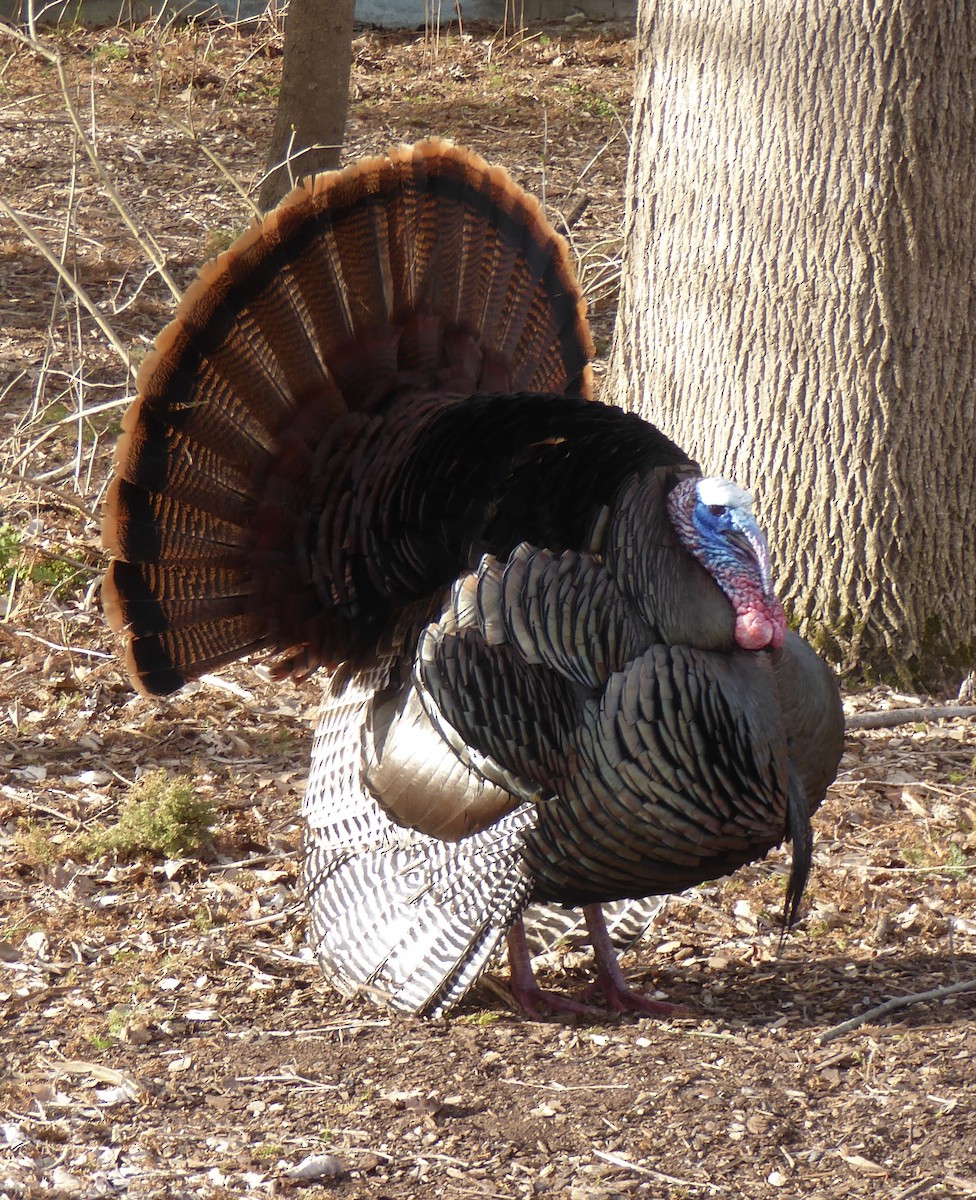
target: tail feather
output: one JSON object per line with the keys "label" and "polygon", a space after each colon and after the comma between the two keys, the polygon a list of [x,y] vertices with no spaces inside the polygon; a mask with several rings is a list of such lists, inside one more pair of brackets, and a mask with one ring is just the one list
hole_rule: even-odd
{"label": "tail feather", "polygon": [[[134,427],[124,433],[117,450],[120,477],[148,495],[173,498],[209,511],[233,516],[241,512],[249,497],[250,471],[232,431],[228,432],[219,417],[197,438],[194,430],[182,428],[144,406]],[[108,519],[120,524],[116,510],[122,499],[115,493],[106,499]]]}
{"label": "tail feather", "polygon": [[103,587],[103,603],[107,611],[117,608],[120,627],[127,624],[138,637],[157,635],[203,623],[242,616],[248,612],[249,585],[235,570],[209,564],[175,570],[166,567],[150,566],[144,569],[134,564],[120,563]]}
{"label": "tail feather", "polygon": [[[107,496],[102,540],[116,558],[105,583],[106,609],[114,626],[144,644],[128,656],[143,691],[178,684],[261,643],[305,661],[331,663],[383,632],[387,609],[430,592],[431,546],[385,545],[384,525],[413,500],[391,500],[390,480],[398,477],[424,422],[446,404],[488,389],[589,396],[591,344],[565,244],[548,228],[538,203],[521,192],[503,171],[443,141],[429,141],[308,180],[218,259],[204,267],[140,371],[137,399],[127,413],[117,455],[118,480]],[[395,418],[401,427],[379,436],[374,421]],[[196,568],[211,555],[215,570],[208,576]]]}
{"label": "tail feather", "polygon": [[[145,690],[151,694],[166,694],[175,690],[186,682],[223,666],[244,654],[260,649],[266,640],[250,618],[240,617],[206,622],[197,622],[187,629],[169,630],[156,636],[133,639],[128,645],[126,661],[127,668],[133,677],[144,681]],[[172,664],[179,662],[179,671]]]}
{"label": "tail feather", "polygon": [[120,478],[113,482],[104,529],[121,556],[129,563],[171,561],[175,556],[184,561],[203,560],[218,566],[223,560],[235,560],[248,539],[246,531],[232,521],[169,495],[148,492]]}
{"label": "tail feather", "polygon": [[[143,363],[137,383],[141,402],[170,418],[177,427],[192,428],[205,434],[214,412],[225,418],[235,417],[250,432],[276,429],[297,403],[288,389],[281,357],[290,347],[294,332],[279,354],[276,332],[263,330],[257,316],[252,289],[238,282],[252,247],[237,244],[203,269],[183,298],[174,321],[162,331],[151,354]],[[243,235],[244,240],[254,243],[254,230]],[[284,284],[271,284],[278,291]]]}

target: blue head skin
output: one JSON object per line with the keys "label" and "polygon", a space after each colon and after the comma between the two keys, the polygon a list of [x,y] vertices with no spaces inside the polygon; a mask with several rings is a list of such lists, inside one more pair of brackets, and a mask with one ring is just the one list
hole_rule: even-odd
{"label": "blue head skin", "polygon": [[751,511],[751,495],[723,478],[682,480],[667,496],[668,514],[682,543],[711,575],[730,601],[735,614],[735,641],[741,648],[751,650],[782,646],[785,636],[785,619],[781,604],[773,593],[767,543]]}

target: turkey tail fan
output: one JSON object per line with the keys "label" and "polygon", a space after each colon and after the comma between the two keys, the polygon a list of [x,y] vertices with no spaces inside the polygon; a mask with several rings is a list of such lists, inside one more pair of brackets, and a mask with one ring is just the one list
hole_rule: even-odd
{"label": "turkey tail fan", "polygon": [[[261,646],[284,653],[287,665],[310,668],[344,658],[367,612],[383,608],[376,596],[366,597],[339,549],[350,526],[368,520],[359,510],[349,513],[351,480],[388,477],[409,452],[410,437],[376,437],[377,426],[403,396],[417,396],[417,422],[456,398],[487,391],[551,393],[590,399],[592,345],[566,245],[548,226],[537,201],[523,193],[502,170],[445,141],[431,140],[307,180],[199,274],[139,372],[136,398],[125,417],[103,521],[103,542],[114,557],[102,591],[109,623],[128,637],[127,664],[136,686],[146,693],[164,694],[206,671]],[[370,454],[384,454],[371,476],[362,466]]]}

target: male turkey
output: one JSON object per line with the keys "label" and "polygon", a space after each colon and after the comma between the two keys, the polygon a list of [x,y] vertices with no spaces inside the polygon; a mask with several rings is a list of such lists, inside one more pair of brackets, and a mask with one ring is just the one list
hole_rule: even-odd
{"label": "male turkey", "polygon": [[[810,817],[835,774],[843,734],[836,681],[805,642],[788,632],[772,587],[766,548],[743,490],[702,473],[676,445],[639,417],[591,401],[591,342],[565,244],[504,172],[443,141],[427,141],[308,181],[200,274],[141,370],[105,508],[103,539],[115,557],[102,589],[107,619],[127,636],[127,666],[138,689],[157,695],[259,647],[276,651],[279,675],[329,669],[304,806],[307,834],[306,879],[313,943],[326,974],[345,994],[364,991],[402,1011],[436,1015],[459,1001],[508,933],[515,997],[530,1011],[544,998],[533,978],[520,915],[532,900],[584,907],[603,991],[615,1009],[660,1007],[626,989],[599,905],[674,891],[731,872],[789,838],[794,851],[786,914],[795,917],[811,859]],[[580,1007],[546,994],[550,1007]]]}

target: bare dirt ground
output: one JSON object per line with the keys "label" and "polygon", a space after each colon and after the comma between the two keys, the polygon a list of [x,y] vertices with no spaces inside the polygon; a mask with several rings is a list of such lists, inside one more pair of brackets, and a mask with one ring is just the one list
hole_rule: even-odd
{"label": "bare dirt ground", "polygon": [[[956,1197],[976,1195],[976,1039],[973,990],[916,1002],[823,1041],[832,1027],[889,999],[976,979],[976,780],[974,722],[947,720],[851,735],[839,779],[818,817],[815,867],[803,922],[777,954],[785,859],[780,857],[670,902],[649,937],[623,961],[633,980],[688,1006],[687,1018],[527,1021],[506,1006],[503,969],[450,1018],[423,1024],[342,1000],[322,983],[303,946],[298,820],[317,686],[273,688],[246,665],[161,704],[134,697],[98,608],[98,511],[127,383],[121,360],[25,234],[0,213],[0,855],[0,1197],[462,1197],[608,1200],[612,1197]],[[521,41],[473,28],[465,40],[364,32],[357,37],[348,155],[437,132],[475,147],[545,198],[555,221],[588,205],[572,226],[603,349],[611,326],[634,47],[624,31],[553,27]],[[84,132],[135,220],[152,236],[180,288],[250,217],[232,177],[253,193],[270,128],[280,59],[279,34],[259,27],[50,33]],[[120,343],[138,359],[173,309],[173,299],[110,203],[70,120],[55,65],[0,33],[0,198],[42,238],[103,310]],[[112,825],[135,777],[155,767],[187,776],[218,813],[212,842],[196,855],[80,858],[71,839]],[[573,991],[588,979],[586,954],[568,953],[546,981]],[[879,691],[847,697],[850,711],[913,702]],[[293,1169],[317,1155],[301,1179]]]}

